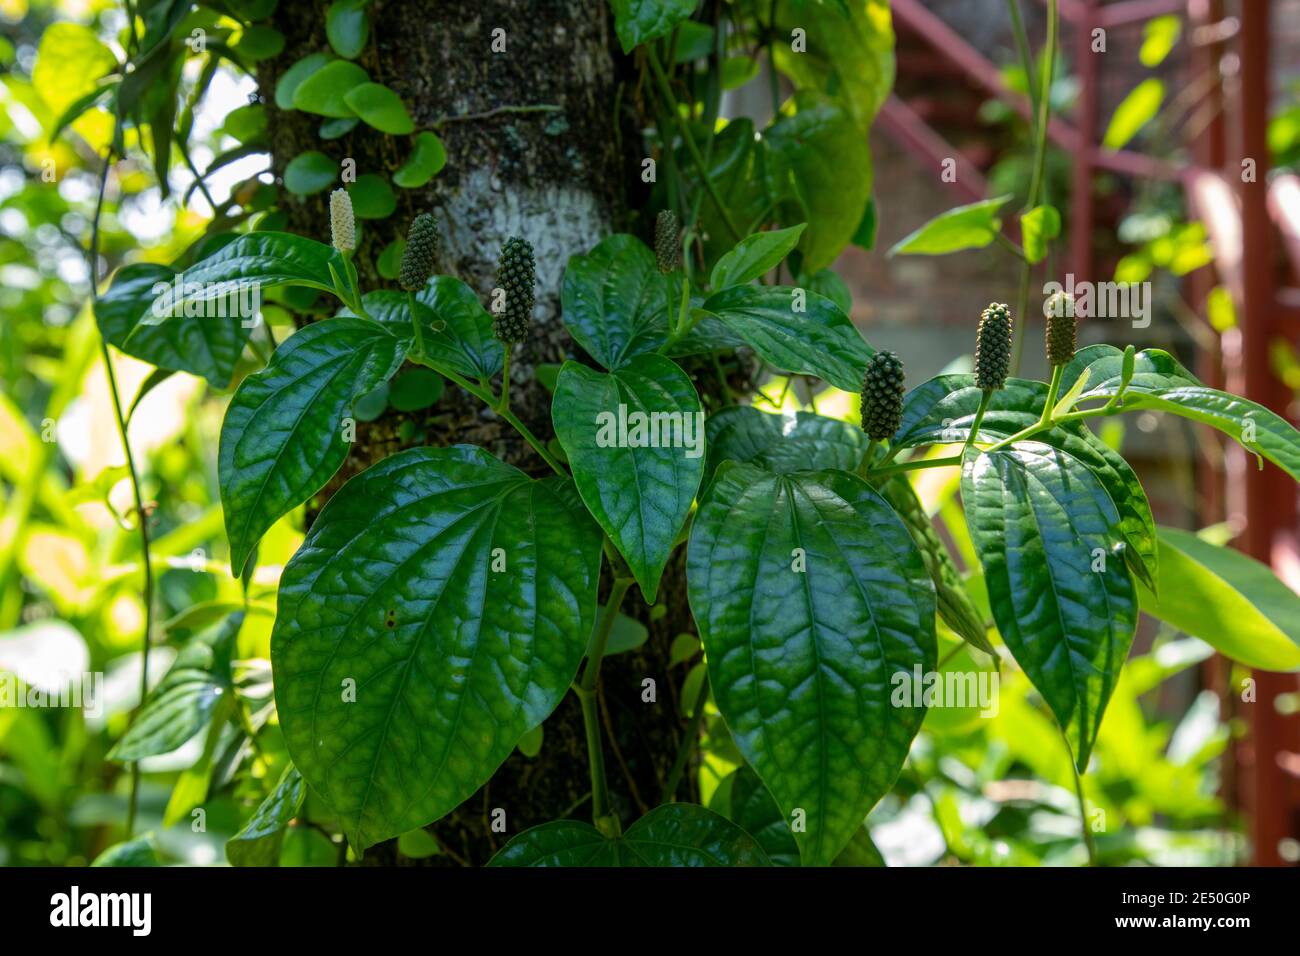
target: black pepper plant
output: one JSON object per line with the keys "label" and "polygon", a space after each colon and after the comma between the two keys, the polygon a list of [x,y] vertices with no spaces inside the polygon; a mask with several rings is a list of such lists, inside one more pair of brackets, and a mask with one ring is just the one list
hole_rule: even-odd
{"label": "black pepper plant", "polygon": [[[538,270],[533,247],[520,236],[501,236],[497,299],[488,309],[460,277],[438,273],[439,225],[428,212],[410,222],[395,289],[364,288],[353,260],[357,232],[348,191],[334,192],[317,238],[267,230],[239,234],[187,268],[180,306],[208,303],[241,283],[319,290],[338,299],[337,313],[299,328],[233,394],[221,430],[218,473],[233,575],[252,574],[260,540],[273,524],[321,491],[347,458],[355,406],[409,362],[430,370],[510,423],[535,451],[541,475],[522,470],[473,445],[408,447],[350,478],[325,504],[281,576],[271,648],[276,712],[293,764],[249,827],[283,827],[310,788],[335,816],[355,852],[441,819],[487,783],[513,749],[573,692],[583,711],[592,778],[590,810],[512,835],[493,865],[766,865],[793,839],[792,858],[812,866],[869,858],[863,819],[899,778],[927,704],[894,700],[894,677],[938,669],[937,621],[980,650],[1021,668],[1062,730],[1076,770],[1084,772],[1149,594],[1158,600],[1169,550],[1131,466],[1087,427],[1092,420],[1158,410],[1214,427],[1300,480],[1300,434],[1272,411],[1202,384],[1165,351],[1098,344],[1076,350],[1073,305],[1054,299],[1045,335],[1050,383],[1015,376],[1026,311],[995,302],[967,323],[974,373],[943,374],[906,388],[902,359],[868,344],[831,288],[800,278],[828,263],[826,206],[803,224],[743,234],[705,176],[685,231],[675,209],[657,212],[652,246],[632,234],[598,238],[563,269],[562,320],[574,347],[552,383],[552,434],[536,433],[511,410],[509,356],[531,336]],[[634,820],[620,815],[610,797],[596,696],[614,622],[625,601],[657,602],[666,566],[684,548],[690,610],[707,660],[707,690],[751,775],[744,784],[771,828],[668,798]],[[811,377],[861,396],[861,426],[805,411],[787,419],[735,401],[706,414],[699,391],[711,357],[741,352],[788,376]],[[973,598],[906,477],[915,470],[960,467],[961,493],[987,599],[987,613]],[[127,351],[167,333],[152,307],[162,266],[124,268],[96,306],[101,326],[128,328]],[[652,47],[667,31],[645,8],[684,5],[614,3],[620,38],[643,52],[658,84],[666,79]],[[133,729],[118,748],[123,761],[149,755],[147,732]],[[775,128],[767,134],[779,166],[781,142],[798,131]],[[798,117],[826,117],[825,106],[805,97]]]}

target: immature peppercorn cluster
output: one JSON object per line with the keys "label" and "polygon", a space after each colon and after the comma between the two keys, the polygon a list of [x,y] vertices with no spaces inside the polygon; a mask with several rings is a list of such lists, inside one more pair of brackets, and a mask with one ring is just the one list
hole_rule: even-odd
{"label": "immature peppercorn cluster", "polygon": [[330,196],[330,220],[332,245],[341,252],[350,254],[355,248],[355,218],[350,197],[346,190],[341,188],[333,191]]}
{"label": "immature peppercorn cluster", "polygon": [[869,438],[876,441],[891,439],[901,425],[905,386],[903,364],[893,351],[881,350],[874,353],[867,365],[861,393],[861,414],[862,428]]}
{"label": "immature peppercorn cluster", "polygon": [[434,265],[438,250],[439,240],[437,220],[430,213],[420,213],[413,221],[409,231],[399,270],[399,283],[402,289],[409,292],[417,292],[422,289],[434,273]]}
{"label": "immature peppercorn cluster", "polygon": [[1064,292],[1057,292],[1048,299],[1045,308],[1046,318],[1045,339],[1048,362],[1053,367],[1068,364],[1073,358],[1076,348],[1077,324],[1074,297]]}
{"label": "immature peppercorn cluster", "polygon": [[680,263],[680,230],[679,221],[675,213],[670,210],[664,210],[657,214],[655,225],[655,250],[657,265],[659,272],[666,275],[674,271]]}
{"label": "immature peppercorn cluster", "polygon": [[519,237],[509,237],[503,245],[498,266],[498,285],[505,293],[504,307],[494,316],[493,327],[494,335],[504,343],[518,343],[526,340],[531,322],[535,299],[534,292],[536,274],[533,247],[527,240]]}
{"label": "immature peppercorn cluster", "polygon": [[988,391],[1003,388],[1008,374],[1012,347],[1012,317],[1006,303],[992,303],[982,311],[978,327],[975,360],[975,384],[981,389]]}

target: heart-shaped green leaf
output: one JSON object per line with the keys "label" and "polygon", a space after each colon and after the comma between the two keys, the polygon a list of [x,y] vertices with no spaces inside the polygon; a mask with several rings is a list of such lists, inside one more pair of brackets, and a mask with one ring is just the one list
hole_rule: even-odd
{"label": "heart-shaped green leaf", "polygon": [[346,104],[345,96],[352,89],[371,80],[365,70],[346,59],[329,62],[303,79],[293,92],[292,104],[295,109],[331,118],[342,118],[356,116],[355,112]]}
{"label": "heart-shaped green leaf", "polygon": [[1275,671],[1300,671],[1300,597],[1282,582],[1269,567],[1240,552],[1211,544],[1189,532],[1163,527],[1159,529],[1161,555],[1159,597],[1143,587],[1140,594],[1141,610],[1205,641],[1230,658],[1246,666]]}
{"label": "heart-shaped green leaf", "polygon": [[780,222],[808,224],[799,242],[803,270],[813,272],[830,265],[853,239],[872,188],[871,152],[863,130],[857,126],[850,112],[819,91],[799,91],[763,136],[767,157],[765,182],[770,196],[781,201],[778,210]]}
{"label": "heart-shaped green leaf", "polygon": [[352,201],[355,216],[359,219],[385,219],[391,216],[396,208],[396,196],[386,180],[378,174],[367,173],[360,175],[348,191]]}
{"label": "heart-shaped green leaf", "polygon": [[369,24],[366,8],[368,0],[333,0],[326,12],[326,34],[329,44],[339,56],[352,60],[359,56],[368,40]]}
{"label": "heart-shaped green leaf", "polygon": [[394,184],[400,187],[409,189],[418,188],[424,185],[445,166],[447,158],[445,148],[440,139],[433,132],[423,131],[417,135],[412,153],[405,163],[394,173],[392,179]]}
{"label": "heart-shaped green leaf", "polygon": [[296,195],[312,195],[330,187],[336,180],[339,174],[339,170],[335,163],[325,154],[315,150],[309,150],[300,154],[287,164],[284,174],[284,187]]}
{"label": "heart-shaped green leaf", "polygon": [[688,596],[706,652],[713,695],[741,752],[775,798],[785,818],[803,825],[795,833],[804,865],[828,865],[859,829],[870,807],[893,785],[924,716],[924,708],[890,702],[898,676],[936,668],[935,595],[925,565],[907,528],[879,495],[853,474],[831,470],[775,475],[742,463],[721,468],[695,516],[688,553]]}
{"label": "heart-shaped green leaf", "polygon": [[1133,641],[1138,617],[1136,588],[1126,565],[1114,551],[1122,542],[1119,514],[1102,484],[1081,462],[1056,447],[1028,440],[992,453],[970,454],[963,468],[962,495],[973,541],[979,551],[994,620],[1015,659],[1044,698],[1068,737],[1080,772],[1086,768],[1104,711]]}
{"label": "heart-shaped green leaf", "polygon": [[[504,354],[501,342],[492,335],[492,318],[483,308],[475,292],[461,280],[448,276],[436,276],[416,295],[417,303],[428,308],[421,311],[425,354],[440,366],[473,380],[490,379],[503,369]],[[397,337],[409,340],[413,336],[407,295],[387,289],[363,295],[363,304],[369,316],[386,325]]]}
{"label": "heart-shaped green leaf", "polygon": [[150,304],[136,319],[137,327],[127,342],[141,334],[144,328],[178,321],[181,317],[200,313],[211,323],[217,310],[235,317],[221,321],[251,322],[252,315],[241,315],[248,303],[267,289],[282,285],[292,285],[332,291],[331,265],[342,274],[342,262],[337,250],[320,242],[292,234],[268,231],[241,235],[177,275],[175,287],[151,299]]}
{"label": "heart-shaped green leaf", "polygon": [[853,472],[860,463],[869,442],[862,430],[848,423],[805,412],[797,412],[792,416],[767,414],[751,406],[727,406],[709,416],[706,425],[709,453],[707,474],[711,475],[722,462],[727,460],[753,464],[775,473],[833,468]]}
{"label": "heart-shaped green leaf", "polygon": [[667,804],[648,812],[619,837],[610,840],[589,824],[564,819],[530,828],[512,839],[491,860],[488,866],[533,867],[630,867],[767,866],[772,864],[754,838],[724,817],[693,804]]}
{"label": "heart-shaped green leaf", "polygon": [[712,294],[701,307],[738,335],[766,361],[783,371],[816,376],[845,391],[858,391],[873,351],[842,311],[829,299],[810,291],[781,286],[738,286]]}
{"label": "heart-shaped green leaf", "polygon": [[565,272],[562,287],[563,320],[573,338],[598,362],[607,369],[615,370],[635,356],[658,348],[666,338],[666,316],[670,303],[675,309],[677,302],[667,278],[658,272],[654,254],[636,237],[620,234],[604,239],[589,254],[571,256]]}
{"label": "heart-shaped green leaf", "polygon": [[300,773],[291,764],[285,770],[275,789],[257,809],[242,829],[225,844],[227,858],[232,866],[277,866],[285,833],[290,822],[298,813],[306,797],[306,786]]}
{"label": "heart-shaped green leaf", "polygon": [[745,284],[767,273],[785,258],[798,242],[805,228],[805,223],[790,228],[761,232],[747,237],[718,260],[711,273],[710,284],[715,292],[731,286]]}
{"label": "heart-shaped green leaf", "polygon": [[1025,258],[1032,263],[1040,262],[1046,257],[1049,242],[1058,236],[1061,228],[1061,218],[1059,212],[1051,205],[1044,204],[1035,207],[1020,216],[1023,248]]}
{"label": "heart-shaped green leaf", "polygon": [[567,479],[534,480],[475,446],[413,448],[388,458],[347,482],[327,503],[283,574],[271,646],[277,709],[290,755],[308,783],[333,808],[354,846],[365,847],[436,820],[457,806],[489,779],[526,731],[542,722],[562,699],[577,671],[594,621],[602,539]]}
{"label": "heart-shaped green leaf", "polygon": [[[1155,523],[1144,491],[1135,473],[1122,456],[1096,437],[1081,421],[1060,424],[1035,436],[1035,440],[1058,448],[1084,464],[1103,485],[1121,516],[1121,532],[1126,543],[1125,557],[1136,574],[1151,587],[1156,587],[1158,560]],[[894,443],[904,448],[937,443],[962,443],[968,437],[982,394],[969,373],[936,376],[909,392],[905,399],[903,420]],[[980,430],[982,440],[995,441],[1008,438],[1038,421],[1047,392],[1045,383],[1010,378],[1004,389],[995,391]]]}
{"label": "heart-shaped green leaf", "polygon": [[327,53],[319,52],[305,55],[282,73],[275,86],[274,100],[278,108],[286,111],[294,108],[293,97],[298,87],[310,76],[330,62],[331,58]]}
{"label": "heart-shaped green leaf", "polygon": [[232,316],[222,319],[180,314],[159,325],[143,325],[140,320],[150,313],[162,290],[174,283],[176,273],[167,266],[150,263],[136,263],[120,269],[114,277],[112,286],[94,302],[94,314],[105,340],[127,353],[164,369],[183,371],[204,377],[214,388],[224,389],[229,386],[235,366],[252,331],[239,317]]}
{"label": "heart-shaped green leaf", "polygon": [[344,102],[361,120],[377,130],[394,135],[405,135],[413,132],[415,127],[405,105],[397,94],[384,85],[372,82],[360,84],[350,89],[344,96]]}
{"label": "heart-shaped green leaf", "polygon": [[697,393],[688,376],[670,360],[654,353],[637,356],[612,373],[603,373],[568,361],[559,372],[552,408],[554,428],[570,464],[583,501],[627,561],[648,603],[653,603],[674,542],[686,518],[703,475],[705,442],[703,414]]}
{"label": "heart-shaped green leaf", "polygon": [[407,345],[381,325],[356,318],[337,317],[310,324],[281,344],[266,367],[243,380],[228,407],[221,431],[218,461],[219,482],[231,554],[232,573],[238,577],[261,536],[281,517],[323,488],[347,457],[350,440],[346,421],[355,400],[388,379],[402,362]]}

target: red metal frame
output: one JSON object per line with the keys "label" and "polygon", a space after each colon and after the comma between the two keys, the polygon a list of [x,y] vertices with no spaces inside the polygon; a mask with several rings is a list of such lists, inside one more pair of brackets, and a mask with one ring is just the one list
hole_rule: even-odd
{"label": "red metal frame", "polygon": [[[1073,123],[1054,118],[1047,131],[1053,142],[1073,154],[1069,263],[1077,281],[1093,278],[1096,213],[1093,180],[1099,169],[1136,177],[1182,181],[1192,213],[1205,223],[1216,252],[1215,264],[1189,277],[1188,292],[1194,307],[1201,308],[1216,279],[1232,291],[1241,325],[1222,337],[1221,349],[1207,349],[1198,358],[1198,375],[1209,384],[1228,388],[1285,416],[1293,398],[1270,369],[1270,347],[1277,338],[1300,339],[1300,287],[1279,287],[1275,269],[1279,247],[1286,251],[1296,275],[1300,278],[1300,178],[1286,175],[1268,183],[1270,0],[1237,0],[1234,17],[1225,17],[1225,0],[1058,0],[1063,26],[1073,30],[1074,61],[1082,85]],[[1110,150],[1099,145],[1099,58],[1091,50],[1091,31],[1133,24],[1160,15],[1182,12],[1190,23],[1192,78],[1215,77],[1205,102],[1209,118],[1191,143],[1193,163],[1183,166],[1128,150]],[[1239,704],[1240,688],[1229,686],[1230,666],[1220,660],[1215,672],[1226,703],[1249,716],[1250,734],[1225,760],[1225,794],[1250,820],[1253,859],[1257,864],[1280,865],[1282,839],[1300,837],[1300,719],[1283,717],[1273,704],[1279,694],[1298,690],[1296,676],[1254,671],[1256,702]],[[1292,588],[1300,592],[1300,540],[1295,483],[1271,463],[1262,469],[1234,443],[1227,450],[1227,488],[1215,467],[1198,468],[1200,502],[1207,523],[1225,516],[1239,521],[1242,550],[1271,565]],[[1029,100],[1008,88],[996,66],[919,0],[892,0],[894,20],[938,51],[975,85],[1029,117]],[[984,178],[976,167],[899,97],[891,97],[880,113],[880,126],[904,147],[938,171],[945,159],[956,159],[958,175],[951,189],[967,202],[986,196]],[[1234,53],[1240,74],[1218,83],[1226,52]],[[1241,176],[1245,158],[1255,162],[1253,181]]]}

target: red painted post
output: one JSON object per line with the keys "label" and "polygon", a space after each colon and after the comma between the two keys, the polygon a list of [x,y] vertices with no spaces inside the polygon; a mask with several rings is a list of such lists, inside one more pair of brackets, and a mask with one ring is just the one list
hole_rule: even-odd
{"label": "red painted post", "polygon": [[[1269,367],[1269,345],[1277,330],[1274,323],[1276,303],[1273,247],[1267,200],[1270,16],[1272,4],[1266,0],[1249,0],[1240,4],[1241,30],[1237,47],[1240,57],[1240,78],[1237,91],[1234,169],[1227,170],[1237,183],[1242,215],[1242,381],[1245,397],[1283,413],[1288,399]],[[1258,865],[1281,866],[1280,842],[1291,833],[1291,783],[1277,759],[1286,749],[1286,725],[1274,702],[1279,694],[1295,687],[1295,678],[1258,671],[1254,672],[1256,702],[1247,706],[1251,725],[1250,820],[1254,862]],[[1296,519],[1295,492],[1284,474],[1271,463],[1261,470],[1249,459],[1243,473],[1246,525],[1240,542],[1243,550],[1265,563],[1271,563],[1278,529],[1292,529]]]}

